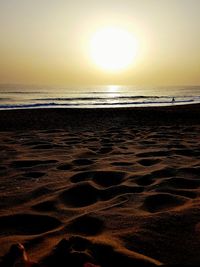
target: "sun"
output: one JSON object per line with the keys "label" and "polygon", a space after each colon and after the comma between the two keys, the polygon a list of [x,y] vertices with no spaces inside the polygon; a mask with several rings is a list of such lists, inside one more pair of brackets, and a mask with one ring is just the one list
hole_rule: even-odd
{"label": "sun", "polygon": [[138,42],[131,33],[123,29],[110,27],[111,28],[104,28],[98,31],[92,36],[90,46],[91,57],[94,63],[101,68],[106,71],[118,71],[122,70],[126,68],[133,63],[138,53]]}

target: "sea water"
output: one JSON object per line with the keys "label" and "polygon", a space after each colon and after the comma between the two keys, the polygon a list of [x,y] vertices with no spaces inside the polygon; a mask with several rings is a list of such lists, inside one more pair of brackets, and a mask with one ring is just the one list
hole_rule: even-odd
{"label": "sea water", "polygon": [[[200,103],[200,86],[182,86],[154,87],[125,86],[121,85],[93,86],[50,87],[44,86],[5,85],[0,85],[0,109],[45,108],[94,108],[133,107],[162,106],[180,105],[185,104]],[[172,101],[173,97],[175,101]]]}

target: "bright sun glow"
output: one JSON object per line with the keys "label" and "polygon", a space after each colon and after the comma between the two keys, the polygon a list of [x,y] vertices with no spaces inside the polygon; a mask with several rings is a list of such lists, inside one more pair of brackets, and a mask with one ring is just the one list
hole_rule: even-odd
{"label": "bright sun glow", "polygon": [[132,34],[125,30],[118,28],[105,28],[96,32],[93,36],[91,40],[91,55],[94,63],[103,69],[107,71],[117,71],[122,70],[129,66],[132,62],[133,63],[138,52],[138,46],[137,41]]}

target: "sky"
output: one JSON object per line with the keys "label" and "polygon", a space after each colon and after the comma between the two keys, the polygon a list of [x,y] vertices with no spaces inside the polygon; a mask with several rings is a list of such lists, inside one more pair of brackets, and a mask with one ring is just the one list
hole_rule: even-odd
{"label": "sky", "polygon": [[[194,0],[75,0],[0,0],[0,83],[61,85],[65,86],[74,85],[98,85],[113,84],[136,85],[200,85],[200,0]],[[134,36],[138,43],[137,56],[125,69],[111,72],[101,68],[95,63],[91,56],[91,40],[96,33],[107,26],[122,29]]]}

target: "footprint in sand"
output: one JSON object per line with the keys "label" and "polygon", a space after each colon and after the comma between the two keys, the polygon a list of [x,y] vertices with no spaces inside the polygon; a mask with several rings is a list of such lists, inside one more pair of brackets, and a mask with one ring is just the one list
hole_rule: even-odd
{"label": "footprint in sand", "polygon": [[47,200],[49,201],[44,201],[36,204],[32,206],[32,209],[38,211],[42,212],[51,211],[55,211],[56,209],[56,201],[52,200]]}
{"label": "footprint in sand", "polygon": [[147,175],[142,175],[138,177],[134,178],[134,177],[130,180],[141,186],[148,186],[154,183],[155,182],[154,177],[152,174],[145,174]]}
{"label": "footprint in sand", "polygon": [[144,188],[139,186],[116,185],[104,189],[100,189],[96,187],[90,182],[79,182],[70,188],[66,190],[65,190],[60,194],[60,198],[64,203],[66,205],[70,207],[73,207],[78,208],[88,206],[96,203],[99,201],[107,201],[112,199],[118,196],[125,195],[130,193],[134,194],[143,192]]}
{"label": "footprint in sand", "polygon": [[164,157],[169,156],[171,152],[169,151],[164,151],[160,150],[162,151],[152,151],[140,153],[137,154],[137,157],[142,158],[146,158],[150,157],[148,158],[157,157]]}
{"label": "footprint in sand", "polygon": [[14,161],[11,163],[11,167],[16,168],[30,168],[41,165],[46,165],[50,164],[57,163],[57,160],[17,160],[19,161]]}
{"label": "footprint in sand", "polygon": [[74,167],[72,165],[68,163],[65,163],[60,165],[56,168],[59,170],[64,170],[62,171],[70,170]]}
{"label": "footprint in sand", "polygon": [[90,165],[94,163],[92,160],[84,158],[80,158],[80,159],[73,160],[72,163],[73,164],[79,166]]}
{"label": "footprint in sand", "polygon": [[159,188],[155,190],[156,192],[167,193],[174,195],[184,196],[182,197],[184,197],[193,199],[197,197],[198,194],[196,192],[187,190],[172,189],[167,187],[168,188]]}
{"label": "footprint in sand", "polygon": [[50,216],[41,215],[35,214],[12,214],[14,215],[5,216],[1,216],[0,219],[0,225],[1,231],[5,237],[7,232],[7,235],[35,235],[43,233],[54,229],[60,226],[61,222],[55,218]]}
{"label": "footprint in sand", "polygon": [[111,165],[114,166],[118,166],[116,167],[120,166],[118,167],[124,167],[133,165],[133,163],[127,162],[123,161],[125,162],[121,161],[118,161],[120,162],[112,162]]}
{"label": "footprint in sand", "polygon": [[102,147],[98,152],[100,154],[108,154],[112,151],[112,147],[108,146],[110,147],[104,146],[106,147]]}
{"label": "footprint in sand", "polygon": [[60,196],[61,199],[66,205],[74,207],[82,207],[90,205],[95,203],[98,199],[98,195],[99,190],[87,182],[82,182],[62,192]]}
{"label": "footprint in sand", "polygon": [[112,185],[117,185],[123,182],[124,177],[125,179],[126,174],[125,172],[109,171],[96,171],[92,172],[81,172],[76,174],[70,178],[71,182],[73,183],[77,183],[83,181],[88,181],[90,180],[94,182],[98,185],[105,187],[114,186]]}
{"label": "footprint in sand", "polygon": [[152,166],[159,163],[161,161],[158,159],[141,159],[143,160],[139,160],[138,163],[143,166],[148,167]]}
{"label": "footprint in sand", "polygon": [[39,178],[44,176],[46,174],[43,172],[27,172],[22,175],[29,178]]}
{"label": "footprint in sand", "polygon": [[143,209],[147,211],[152,213],[170,210],[184,204],[189,200],[186,198],[175,195],[164,193],[158,193],[156,194],[150,195],[146,197],[142,206]]}
{"label": "footprint in sand", "polygon": [[95,216],[89,215],[82,215],[84,216],[79,216],[79,217],[74,219],[67,225],[66,230],[71,231],[69,232],[76,233],[86,235],[96,235],[102,232],[104,227],[104,223],[103,220]]}
{"label": "footprint in sand", "polygon": [[168,178],[170,179],[166,179],[158,185],[168,187],[170,187],[178,189],[197,189],[200,185],[200,181],[195,179],[178,178]]}

